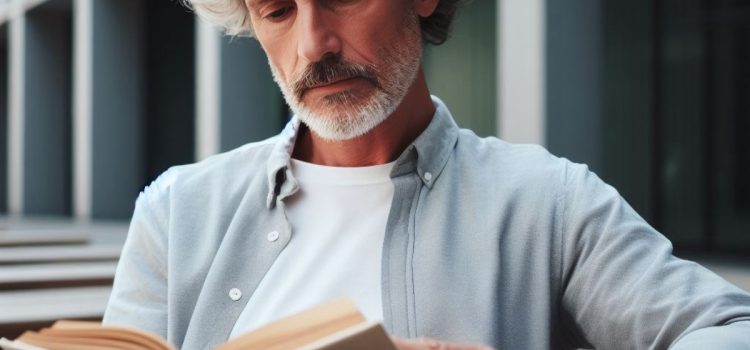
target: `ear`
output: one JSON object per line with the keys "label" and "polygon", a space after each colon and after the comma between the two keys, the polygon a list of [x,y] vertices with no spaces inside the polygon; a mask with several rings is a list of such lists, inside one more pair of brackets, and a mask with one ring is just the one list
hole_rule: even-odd
{"label": "ear", "polygon": [[434,12],[438,4],[442,0],[415,0],[415,6],[418,16],[425,18],[431,16]]}

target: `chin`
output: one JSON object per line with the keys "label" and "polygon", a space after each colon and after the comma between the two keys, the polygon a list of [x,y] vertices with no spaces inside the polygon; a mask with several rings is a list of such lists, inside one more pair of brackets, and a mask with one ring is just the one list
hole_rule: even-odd
{"label": "chin", "polygon": [[354,112],[345,113],[340,111],[336,112],[318,113],[310,111],[297,114],[301,121],[317,136],[322,139],[329,141],[345,141],[355,139],[367,134],[385,120],[387,116],[380,113],[362,113],[362,109],[358,109]]}
{"label": "chin", "polygon": [[354,139],[365,135],[385,121],[395,108],[395,104],[384,92],[368,92],[364,94],[359,94],[353,90],[327,95],[322,98],[307,102],[314,102],[313,104],[303,103],[296,112],[299,118],[316,136],[329,141],[344,141]]}

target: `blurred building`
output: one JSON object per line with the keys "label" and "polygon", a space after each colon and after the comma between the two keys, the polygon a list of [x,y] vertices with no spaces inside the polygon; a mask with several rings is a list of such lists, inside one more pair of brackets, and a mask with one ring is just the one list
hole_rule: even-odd
{"label": "blurred building", "polygon": [[731,253],[747,257],[750,252],[750,143],[744,136],[750,134],[750,0],[614,0],[602,1],[579,1],[547,2],[546,16],[545,67],[546,143],[553,152],[590,165],[597,173],[621,192],[643,217],[672,240],[678,253],[687,252]]}
{"label": "blurred building", "polygon": [[[750,130],[750,0],[574,0],[562,2],[535,0],[474,0],[466,3],[456,20],[453,36],[444,46],[426,48],[425,69],[432,92],[445,100],[460,124],[484,136],[496,135],[510,141],[540,143],[557,155],[585,163],[614,187],[651,223],[674,241],[678,251],[750,254],[750,143],[743,138]],[[168,166],[192,162],[277,133],[288,118],[288,111],[269,71],[265,56],[254,39],[222,37],[217,30],[199,21],[176,0],[7,0],[0,3],[0,185],[0,210],[15,216],[59,216],[84,219],[129,219],[137,193]]]}
{"label": "blurred building", "polygon": [[256,41],[221,37],[218,31],[199,22],[175,0],[50,0],[46,1],[12,1],[4,4],[6,19],[2,27],[1,59],[7,60],[3,97],[3,119],[3,163],[2,207],[10,214],[29,216],[64,216],[82,218],[127,220],[132,212],[134,200],[141,189],[170,166],[192,162],[207,156],[276,134],[288,116],[281,97],[272,79],[263,54]]}

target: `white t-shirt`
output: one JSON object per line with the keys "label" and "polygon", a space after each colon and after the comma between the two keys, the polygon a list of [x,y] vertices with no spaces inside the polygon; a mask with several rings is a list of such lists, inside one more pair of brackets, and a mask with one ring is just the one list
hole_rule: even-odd
{"label": "white t-shirt", "polygon": [[251,297],[230,334],[230,338],[237,336],[282,317],[295,313],[337,297],[350,297],[369,321],[382,321],[381,276],[382,250],[386,225],[394,190],[389,175],[394,163],[374,166],[349,168],[323,166],[292,160],[291,169],[300,186],[300,190],[292,197],[285,201],[287,215],[292,227],[292,237],[287,246],[276,260]]}

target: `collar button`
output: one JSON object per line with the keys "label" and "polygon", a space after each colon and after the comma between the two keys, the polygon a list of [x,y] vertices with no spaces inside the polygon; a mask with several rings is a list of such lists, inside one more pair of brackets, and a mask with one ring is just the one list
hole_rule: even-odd
{"label": "collar button", "polygon": [[278,231],[273,231],[267,234],[267,239],[269,242],[273,242],[277,241],[280,235]]}

